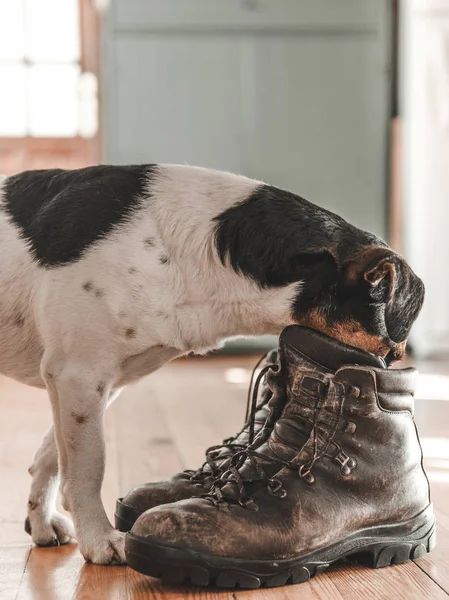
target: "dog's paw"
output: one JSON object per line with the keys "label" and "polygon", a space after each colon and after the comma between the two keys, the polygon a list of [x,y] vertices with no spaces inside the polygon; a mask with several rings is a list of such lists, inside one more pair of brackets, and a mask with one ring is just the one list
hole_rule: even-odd
{"label": "dog's paw", "polygon": [[34,543],[39,546],[57,546],[67,544],[74,539],[74,530],[72,522],[66,517],[59,513],[55,512],[47,519],[36,511],[31,511],[25,522],[25,531],[31,536]]}
{"label": "dog's paw", "polygon": [[80,543],[80,549],[86,561],[90,563],[101,565],[121,565],[125,564],[125,534],[117,531],[111,528],[104,536],[92,537],[91,543],[86,544]]}

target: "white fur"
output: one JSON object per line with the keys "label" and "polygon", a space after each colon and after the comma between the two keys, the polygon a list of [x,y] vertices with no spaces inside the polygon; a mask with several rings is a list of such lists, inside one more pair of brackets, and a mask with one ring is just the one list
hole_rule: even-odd
{"label": "white fur", "polygon": [[[298,289],[297,284],[265,290],[220,262],[213,241],[213,218],[227,208],[247,197],[261,183],[239,176],[194,167],[165,165],[160,167],[158,177],[151,182],[151,201],[105,239],[94,244],[79,261],[59,268],[43,269],[33,260],[18,231],[0,209],[0,372],[30,385],[47,388],[53,411],[55,435],[50,431],[36,455],[30,471],[33,477],[29,509],[33,540],[42,545],[55,538],[64,543],[72,534],[71,524],[55,512],[55,499],[59,477],[65,506],[71,511],[80,548],[86,559],[103,565],[124,561],[123,536],[113,529],[106,516],[100,497],[104,468],[104,441],[102,419],[106,406],[122,386],[151,372],[173,358],[191,351],[199,353],[218,347],[230,336],[278,333],[292,321],[290,305]],[[170,258],[169,264],[161,264],[159,257],[163,254]],[[143,247],[146,237],[154,240],[153,247]]]}

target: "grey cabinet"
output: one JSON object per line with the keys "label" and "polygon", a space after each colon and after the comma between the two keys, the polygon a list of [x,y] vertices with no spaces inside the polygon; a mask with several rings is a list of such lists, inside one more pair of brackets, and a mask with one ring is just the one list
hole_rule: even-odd
{"label": "grey cabinet", "polygon": [[386,231],[390,47],[390,1],[383,0],[112,0],[105,28],[105,63],[104,96],[107,109],[105,159],[114,162],[171,162],[195,164],[243,173],[292,190],[343,215],[354,223],[383,235]]}

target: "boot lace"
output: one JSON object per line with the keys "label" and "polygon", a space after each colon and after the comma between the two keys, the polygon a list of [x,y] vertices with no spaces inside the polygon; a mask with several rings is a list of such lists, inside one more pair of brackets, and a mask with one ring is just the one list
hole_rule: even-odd
{"label": "boot lace", "polygon": [[[299,477],[309,484],[313,484],[315,480],[312,469],[319,457],[317,422],[324,394],[320,394],[314,408],[313,426],[310,435],[312,441],[313,453],[309,461],[298,466],[291,461],[284,460],[279,457],[272,457],[261,453],[251,447],[254,438],[250,436],[250,442],[247,447],[235,454],[232,458],[226,471],[214,480],[211,490],[202,496],[218,507],[221,503],[228,504],[236,500],[225,495],[222,490],[227,484],[234,484],[238,490],[238,495],[236,502],[240,505],[251,510],[258,510],[258,507],[244,485],[251,481],[245,481],[239,470],[247,460],[267,486],[270,493],[280,498],[285,498],[287,493],[280,479],[268,475],[261,465],[260,461],[272,463],[280,468],[284,467],[298,472]],[[256,380],[251,408],[250,417],[254,419],[257,394],[257,386],[260,382],[261,378]],[[326,377],[324,381],[326,389],[325,398],[333,386],[332,377]]]}
{"label": "boot lace", "polygon": [[[206,460],[196,471],[192,473],[190,479],[192,483],[202,483],[206,477],[211,476],[215,479],[219,477],[222,471],[217,463],[217,459],[219,459],[221,451],[225,449],[230,450],[233,454],[237,454],[245,449],[248,444],[239,444],[234,442],[249,426],[249,444],[253,444],[255,433],[255,416],[258,409],[258,392],[260,385],[268,371],[272,368],[277,368],[277,363],[270,363],[264,366],[256,378],[256,373],[267,355],[263,355],[257,362],[252,371],[248,390],[244,424],[241,430],[231,437],[224,439],[222,443],[207,448],[206,453]],[[231,457],[223,456],[223,461]]]}

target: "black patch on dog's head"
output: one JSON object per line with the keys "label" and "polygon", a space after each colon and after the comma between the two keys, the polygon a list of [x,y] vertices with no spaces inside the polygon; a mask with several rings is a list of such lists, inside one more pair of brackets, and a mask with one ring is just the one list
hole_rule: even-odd
{"label": "black patch on dog's head", "polygon": [[246,200],[230,208],[216,217],[216,248],[223,264],[229,263],[235,271],[251,278],[262,287],[276,287],[298,282],[298,293],[292,307],[293,322],[309,325],[343,341],[381,355],[396,359],[403,352],[406,339],[423,303],[424,286],[402,257],[398,256],[378,237],[353,226],[340,217],[294,194],[263,184]]}
{"label": "black patch on dog's head", "polygon": [[222,262],[229,261],[234,270],[250,277],[262,287],[276,287],[306,279],[311,289],[315,283],[321,288],[323,284],[323,276],[330,283],[336,280],[338,272],[338,257],[333,250],[340,251],[339,240],[344,236],[346,246],[361,247],[377,240],[376,236],[360,230],[347,223],[343,218],[304,199],[290,192],[266,185],[261,185],[245,200],[231,207],[216,217],[215,240],[218,253]]}
{"label": "black patch on dog's head", "polygon": [[28,171],[7,178],[3,188],[4,194],[4,205],[12,221],[17,227],[28,244],[35,259],[44,267],[54,267],[77,261],[92,244],[105,237],[116,227],[127,220],[141,205],[144,199],[145,188],[154,172],[155,165],[129,166],[115,166],[102,165],[75,170],[63,170],[59,169]]}

